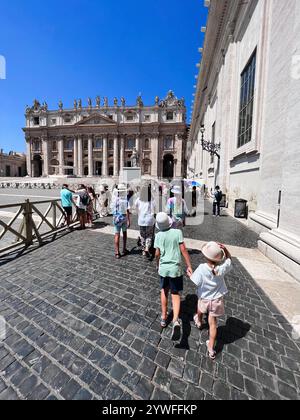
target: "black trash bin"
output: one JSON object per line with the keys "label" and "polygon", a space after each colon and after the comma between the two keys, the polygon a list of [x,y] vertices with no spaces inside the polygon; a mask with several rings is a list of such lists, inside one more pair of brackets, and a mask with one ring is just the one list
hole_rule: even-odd
{"label": "black trash bin", "polygon": [[247,218],[248,215],[247,200],[242,199],[238,199],[236,200],[235,201],[235,218]]}

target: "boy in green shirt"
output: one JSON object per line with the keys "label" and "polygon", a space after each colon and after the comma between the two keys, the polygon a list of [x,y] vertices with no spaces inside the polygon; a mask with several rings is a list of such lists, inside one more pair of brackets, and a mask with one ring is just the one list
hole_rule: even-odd
{"label": "boy in green shirt", "polygon": [[161,325],[164,329],[167,325],[167,320],[168,298],[169,292],[171,289],[173,312],[173,329],[172,340],[176,341],[179,340],[181,333],[181,321],[179,320],[180,306],[180,292],[183,291],[183,279],[182,256],[184,257],[187,267],[187,274],[190,276],[193,272],[189,255],[184,243],[183,235],[181,230],[176,230],[171,228],[173,222],[166,213],[158,213],[156,220],[156,225],[160,232],[156,235],[154,247],[156,248],[156,259],[159,266],[158,272],[159,272],[161,284],[161,298],[162,310]]}

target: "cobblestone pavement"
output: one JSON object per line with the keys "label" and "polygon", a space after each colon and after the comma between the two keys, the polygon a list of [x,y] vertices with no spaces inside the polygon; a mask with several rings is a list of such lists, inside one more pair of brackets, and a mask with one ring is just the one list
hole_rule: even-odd
{"label": "cobblestone pavement", "polygon": [[[200,333],[193,324],[192,320],[196,305],[195,287],[186,278],[182,306],[183,334],[180,342],[172,343],[170,326],[163,332],[160,327],[159,285],[154,263],[144,261],[135,248],[135,241],[129,240],[131,255],[118,261],[114,259],[112,236],[90,231],[76,232],[0,266],[0,315],[6,319],[6,339],[0,342],[0,399],[169,399],[176,400],[229,399],[300,399],[300,344],[292,339],[285,320],[239,262],[235,259],[235,268],[227,278],[230,292],[226,300],[226,317],[220,321],[217,361],[213,362],[206,358],[207,329]],[[223,237],[227,218],[212,221],[207,215],[207,223],[199,230],[198,236],[208,240],[212,223],[223,223]],[[203,259],[198,251],[190,251],[195,268]]]}

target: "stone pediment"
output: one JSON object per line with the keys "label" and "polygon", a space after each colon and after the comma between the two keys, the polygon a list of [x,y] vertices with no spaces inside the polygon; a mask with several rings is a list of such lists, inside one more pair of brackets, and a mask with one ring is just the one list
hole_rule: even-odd
{"label": "stone pediment", "polygon": [[95,114],[85,118],[74,125],[80,126],[89,125],[115,125],[116,123],[115,121],[106,116],[97,114]]}

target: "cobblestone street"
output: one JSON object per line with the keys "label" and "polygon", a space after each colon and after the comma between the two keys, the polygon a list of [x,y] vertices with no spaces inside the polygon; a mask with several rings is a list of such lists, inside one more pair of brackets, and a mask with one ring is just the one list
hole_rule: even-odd
{"label": "cobblestone street", "polygon": [[[207,330],[199,332],[193,323],[197,300],[193,284],[186,278],[182,302],[183,335],[180,342],[171,342],[171,326],[161,332],[160,323],[159,284],[154,262],[144,261],[135,247],[137,242],[130,238],[131,255],[118,261],[114,259],[113,236],[96,231],[75,232],[41,248],[31,251],[12,261],[3,260],[0,270],[0,315],[6,319],[6,339],[0,343],[0,399],[150,399],[154,400],[253,399],[300,399],[300,344],[292,339],[290,325],[238,260],[234,258],[234,269],[226,279],[230,292],[226,300],[226,318],[221,320],[218,335],[218,356],[214,363],[206,357]],[[206,214],[204,224],[197,229],[187,228],[185,236],[205,241],[216,239],[211,232],[220,232],[219,239],[226,243],[245,248],[255,248],[256,235],[230,217],[215,219]],[[194,268],[202,261],[201,252],[190,250]]]}

